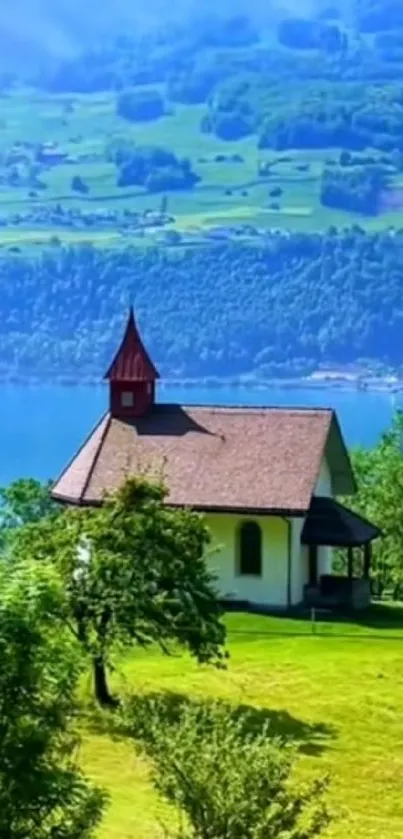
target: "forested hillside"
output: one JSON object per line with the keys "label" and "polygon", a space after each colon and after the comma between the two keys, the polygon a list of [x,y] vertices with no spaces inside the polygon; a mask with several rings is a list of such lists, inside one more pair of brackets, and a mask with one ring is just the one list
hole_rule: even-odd
{"label": "forested hillside", "polygon": [[0,365],[2,375],[69,376],[79,377],[99,375],[116,342],[127,305],[134,301],[159,364],[172,376],[292,375],[313,370],[321,363],[363,362],[381,368],[401,368],[400,328],[403,317],[403,7],[400,0],[319,0],[296,5],[282,0],[197,5],[189,0],[176,0],[170,5],[154,0],[143,10],[125,0],[86,5],[68,1],[18,0],[12,9],[0,11]]}
{"label": "forested hillside", "polygon": [[402,314],[403,233],[367,235],[358,231],[338,235],[335,231],[326,235],[272,236],[262,247],[224,244],[169,253],[161,249],[98,250],[91,247],[55,249],[35,259],[15,255],[0,263],[0,306],[2,373],[29,376],[39,372],[50,377],[67,376],[78,380],[101,375],[110,361],[123,327],[129,301],[134,300],[141,328],[163,375],[184,377],[233,376],[250,373],[266,376],[307,373],[322,362],[333,361],[341,365],[356,359],[403,368]]}

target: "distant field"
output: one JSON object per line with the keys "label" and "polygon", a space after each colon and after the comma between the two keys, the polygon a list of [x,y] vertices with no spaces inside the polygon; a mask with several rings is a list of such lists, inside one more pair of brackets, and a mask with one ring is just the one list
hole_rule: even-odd
{"label": "distant field", "polygon": [[[258,713],[260,718],[268,720],[274,734],[280,734],[294,741],[299,751],[298,772],[305,776],[330,773],[329,803],[332,815],[331,824],[323,839],[401,839],[403,832],[402,776],[403,764],[403,636],[401,611],[392,609],[384,623],[373,615],[363,618],[361,625],[328,623],[320,625],[317,636],[312,635],[309,623],[297,620],[234,615],[228,616],[230,663],[226,673],[198,666],[187,657],[175,656],[168,658],[156,651],[131,655],[116,672],[116,680],[120,690],[144,694],[156,692],[161,696],[170,692],[200,699],[220,698]],[[86,726],[81,759],[88,773],[110,792],[111,802],[98,839],[163,839],[161,821],[170,817],[151,787],[148,762],[137,755],[131,741],[117,741]]]}
{"label": "distant field", "polygon": [[[320,178],[325,160],[338,160],[339,150],[275,153],[258,150],[255,136],[236,142],[226,142],[200,131],[200,122],[205,106],[173,106],[173,113],[151,123],[130,123],[116,116],[114,94],[53,96],[26,90],[1,97],[0,152],[10,150],[15,142],[57,143],[73,160],[42,171],[41,176],[47,187],[33,196],[31,188],[0,185],[0,216],[10,224],[10,216],[53,205],[89,210],[110,209],[122,211],[126,208],[139,212],[160,210],[162,194],[149,194],[142,188],[118,188],[115,166],[104,159],[105,147],[112,137],[132,138],[137,144],[152,144],[164,146],[180,157],[188,157],[201,180],[193,191],[167,193],[168,213],[175,218],[173,226],[178,232],[201,231],[217,226],[254,225],[262,229],[281,228],[304,231],[327,229],[331,225],[348,226],[355,222],[369,229],[403,225],[403,213],[398,207],[373,218],[322,208],[319,198]],[[14,230],[0,226],[0,247],[12,243],[41,245],[53,235],[66,242],[87,240],[115,242],[120,236],[119,231],[103,230],[92,224],[89,230],[57,230],[51,225],[48,231],[29,225],[19,226],[15,235]],[[89,186],[89,193],[83,196],[71,190],[71,179],[79,174]],[[259,162],[279,161],[271,169],[270,178],[260,178],[258,172]],[[268,192],[283,190],[279,196],[273,197]],[[129,230],[125,234],[127,239],[137,238]],[[216,161],[217,155],[224,155],[229,159]],[[238,163],[231,159],[234,154],[239,156]],[[146,237],[155,236],[152,230]]]}

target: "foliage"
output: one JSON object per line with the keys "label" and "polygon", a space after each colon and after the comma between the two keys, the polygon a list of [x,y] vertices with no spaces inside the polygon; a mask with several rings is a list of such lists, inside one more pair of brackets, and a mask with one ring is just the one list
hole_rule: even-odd
{"label": "foliage", "polygon": [[375,592],[381,594],[387,590],[395,599],[400,600],[403,596],[403,414],[398,411],[389,430],[383,434],[378,444],[370,450],[359,450],[353,453],[353,463],[359,491],[354,498],[347,500],[347,504],[379,526],[383,537],[374,543],[371,574]]}
{"label": "foliage", "polygon": [[44,485],[33,479],[20,479],[0,490],[0,546],[3,550],[18,530],[26,525],[41,521],[45,517],[49,517],[53,520],[60,512],[60,507],[50,498],[50,484]]}
{"label": "foliage", "polygon": [[385,172],[378,166],[370,167],[355,167],[347,172],[341,167],[325,168],[322,178],[321,195],[321,202],[325,206],[357,212],[368,215],[376,215],[379,209],[380,198],[386,187],[387,183]]}
{"label": "foliage", "polygon": [[296,49],[312,49],[319,48],[323,45],[329,52],[336,52],[346,47],[346,43],[338,26],[326,24],[317,20],[312,20],[305,18],[294,18],[290,17],[283,20],[280,24],[278,30],[278,36],[280,43],[288,47]]}
{"label": "foliage", "polygon": [[372,87],[366,88],[365,93],[361,85],[337,85],[325,86],[318,84],[303,91],[290,102],[269,111],[267,104],[265,114],[261,103],[259,118],[256,123],[262,126],[259,139],[259,147],[281,150],[292,148],[328,148],[333,146],[354,150],[360,150],[370,147],[386,151],[400,148],[400,126],[403,113],[403,103],[400,89],[396,86]]}
{"label": "foliage", "polygon": [[132,90],[125,90],[120,93],[117,100],[117,111],[118,115],[130,121],[145,121],[154,120],[164,115],[165,109],[164,101],[160,93],[156,90],[142,90],[138,91],[134,89]]}
{"label": "foliage", "polygon": [[403,232],[365,234],[359,227],[344,231],[331,230],[324,234],[268,234],[261,245],[218,243],[199,248],[183,247],[171,254],[168,250],[125,248],[108,251],[87,246],[50,249],[36,256],[6,254],[2,259],[0,274],[0,325],[1,373],[47,377],[62,375],[83,379],[87,376],[101,378],[115,351],[124,323],[126,306],[131,302],[135,304],[146,343],[163,376],[184,377],[230,377],[254,371],[263,377],[308,372],[329,361],[342,366],[349,362],[381,360],[384,369],[402,367],[401,280],[403,269]]}
{"label": "foliage", "polygon": [[72,190],[82,194],[88,194],[89,190],[89,186],[87,182],[79,175],[75,175],[72,179],[71,184],[71,188]]}
{"label": "foliage", "polygon": [[175,835],[180,839],[298,839],[309,839],[320,834],[328,819],[322,796],[326,783],[322,780],[301,787],[290,784],[290,775],[293,765],[293,750],[282,741],[273,737],[267,724],[260,729],[248,728],[248,719],[243,717],[236,718],[229,708],[221,704],[185,706],[177,726],[157,726],[151,751],[154,762],[153,778],[157,791],[178,809],[179,827]]}
{"label": "foliage", "polygon": [[42,524],[23,529],[15,549],[20,554],[28,553],[38,561],[51,560],[58,566],[64,584],[75,635],[93,659],[96,692],[99,700],[105,703],[111,702],[106,682],[105,666],[110,663],[116,645],[126,647],[133,644],[145,647],[157,642],[167,651],[172,641],[183,646],[200,662],[222,663],[226,657],[223,648],[225,632],[212,578],[206,568],[205,555],[209,540],[209,533],[201,518],[191,511],[171,509],[165,505],[166,491],[162,486],[152,484],[142,479],[131,479],[98,510],[68,510],[54,522],[44,520]]}
{"label": "foliage", "polygon": [[75,694],[80,667],[77,650],[57,619],[64,609],[62,588],[54,570],[44,565],[19,564],[10,576],[5,567],[0,567],[0,832],[2,839],[88,839],[102,814],[104,798],[100,791],[91,786],[78,768],[75,753],[78,742],[72,725],[76,711]]}
{"label": "foliage", "polygon": [[20,479],[0,490],[1,520],[3,527],[16,528],[40,521],[43,517],[57,514],[60,510],[59,506],[50,498],[50,491],[51,483],[43,485],[34,479]]}
{"label": "foliage", "polygon": [[115,162],[118,170],[117,181],[118,186],[123,187],[131,185],[144,186],[150,192],[156,192],[179,189],[191,189],[199,179],[192,170],[190,161],[186,159],[180,160],[170,151],[156,146],[135,146],[124,140],[117,139],[108,145],[106,152],[107,158]]}

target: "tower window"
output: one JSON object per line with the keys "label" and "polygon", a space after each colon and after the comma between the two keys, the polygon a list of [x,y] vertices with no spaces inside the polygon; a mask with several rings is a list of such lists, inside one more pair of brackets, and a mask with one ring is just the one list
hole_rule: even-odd
{"label": "tower window", "polygon": [[238,571],[239,575],[262,576],[262,534],[260,526],[256,522],[250,521],[241,524],[238,537]]}
{"label": "tower window", "polygon": [[134,396],[133,392],[129,391],[124,391],[121,395],[121,406],[124,408],[130,408],[134,407]]}

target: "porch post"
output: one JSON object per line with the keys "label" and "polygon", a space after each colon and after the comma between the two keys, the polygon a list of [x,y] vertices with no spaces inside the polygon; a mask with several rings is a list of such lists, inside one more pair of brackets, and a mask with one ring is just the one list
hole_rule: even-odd
{"label": "porch post", "polygon": [[348,547],[348,579],[351,581],[353,578],[353,564],[354,556],[353,549],[352,547]]}
{"label": "porch post", "polygon": [[367,543],[364,547],[364,571],[363,575],[364,579],[369,579],[370,573],[372,554],[372,547],[371,543]]}

